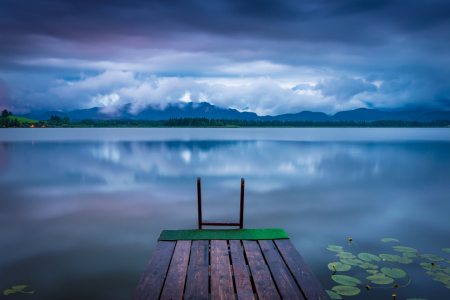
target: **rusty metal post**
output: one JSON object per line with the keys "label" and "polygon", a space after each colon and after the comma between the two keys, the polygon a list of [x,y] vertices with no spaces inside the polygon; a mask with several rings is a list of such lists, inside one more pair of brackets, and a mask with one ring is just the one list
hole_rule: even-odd
{"label": "rusty metal post", "polygon": [[245,182],[244,178],[241,178],[241,187],[240,204],[240,228],[243,228],[244,206],[244,190]]}
{"label": "rusty metal post", "polygon": [[202,211],[201,194],[201,179],[199,176],[197,179],[197,183],[198,201],[198,225],[199,229],[202,229]]}

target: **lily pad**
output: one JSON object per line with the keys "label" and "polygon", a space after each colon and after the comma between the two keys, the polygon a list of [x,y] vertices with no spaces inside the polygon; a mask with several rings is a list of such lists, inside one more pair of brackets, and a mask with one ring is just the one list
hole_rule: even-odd
{"label": "lily pad", "polygon": [[344,259],[344,258],[340,260],[342,263],[346,264],[353,265],[355,266],[364,263],[361,260],[357,259]]}
{"label": "lily pad", "polygon": [[442,248],[443,251],[450,253],[450,248]]}
{"label": "lily pad", "polygon": [[422,254],[424,255],[419,255],[424,259],[425,259],[433,261],[443,261],[446,259],[438,256],[439,255],[431,254]]}
{"label": "lily pad", "polygon": [[12,294],[18,292],[16,290],[12,289],[7,289],[2,293],[5,295],[7,295]]}
{"label": "lily pad", "polygon": [[344,247],[332,245],[330,245],[326,247],[327,250],[337,252],[341,252],[343,248]]}
{"label": "lily pad", "polygon": [[431,263],[421,263],[420,265],[425,269],[431,271],[439,271],[443,270],[441,265],[435,264],[436,265],[432,265]]}
{"label": "lily pad", "polygon": [[376,277],[385,277],[385,274],[381,273],[376,273],[370,276],[366,277],[366,279],[371,280],[375,278]]}
{"label": "lily pad", "polygon": [[376,270],[367,270],[365,271],[373,275],[379,272]]}
{"label": "lily pad", "polygon": [[349,252],[340,252],[335,256],[338,256],[342,258],[356,258],[356,256]]}
{"label": "lily pad", "polygon": [[345,286],[341,285],[342,286],[336,286],[331,289],[333,290],[340,295],[351,296],[356,295],[360,293],[360,289],[356,287],[349,286]]}
{"label": "lily pad", "polygon": [[436,276],[436,273],[431,271],[428,271],[425,273],[431,276]]}
{"label": "lily pad", "polygon": [[358,254],[358,256],[359,258],[368,262],[373,261],[380,261],[380,258],[379,257],[372,254],[366,253],[362,253]]}
{"label": "lily pad", "polygon": [[387,261],[394,262],[402,258],[398,255],[382,254],[381,254],[378,256]]}
{"label": "lily pad", "polygon": [[326,290],[326,291],[330,297],[331,299],[336,300],[342,299],[342,297],[336,293],[332,291]]}
{"label": "lily pad", "polygon": [[[346,271],[351,269],[351,266],[347,264],[343,264],[339,262],[328,263],[328,268],[333,271],[337,270],[335,271]],[[333,269],[333,264],[335,265]]]}
{"label": "lily pad", "polygon": [[364,263],[358,266],[362,267],[360,268],[366,269],[368,268],[373,269],[377,269],[378,267],[379,266],[368,263]]}
{"label": "lily pad", "polygon": [[402,255],[402,256],[410,258],[414,258],[417,257],[417,254],[416,254],[412,252],[404,252]]}
{"label": "lily pad", "polygon": [[450,274],[450,267],[448,267],[443,270],[443,271],[449,274]]}
{"label": "lily pad", "polygon": [[438,281],[446,285],[449,285],[450,283],[450,276],[446,274],[438,272],[437,274],[436,272],[436,277],[432,280]]}
{"label": "lily pad", "polygon": [[404,256],[397,258],[396,256],[395,261],[403,264],[408,264],[413,262],[414,261],[410,258]]}
{"label": "lily pad", "polygon": [[390,277],[395,278],[402,278],[406,276],[408,274],[402,270],[398,268],[389,268],[385,267],[381,269],[381,272]]}
{"label": "lily pad", "polygon": [[383,242],[389,242],[391,241],[396,242],[400,242],[396,239],[392,238],[384,238],[380,240]]}
{"label": "lily pad", "polygon": [[413,248],[401,246],[393,246],[394,250],[400,252],[418,252],[418,250]]}
{"label": "lily pad", "polygon": [[392,283],[395,280],[389,277],[383,276],[369,276],[374,278],[370,279],[372,283],[377,284],[384,285]]}
{"label": "lily pad", "polygon": [[351,286],[356,286],[357,284],[361,284],[361,281],[353,277],[342,275],[333,275],[332,278],[334,281],[342,285]]}

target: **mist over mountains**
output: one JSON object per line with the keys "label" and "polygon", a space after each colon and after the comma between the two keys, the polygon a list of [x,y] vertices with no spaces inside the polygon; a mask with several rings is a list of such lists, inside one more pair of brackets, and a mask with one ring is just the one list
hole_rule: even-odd
{"label": "mist over mountains", "polygon": [[204,117],[210,119],[231,119],[271,121],[271,120],[288,121],[363,121],[394,120],[426,122],[438,120],[450,120],[450,111],[394,111],[390,112],[364,108],[339,112],[333,115],[329,115],[319,112],[303,111],[298,113],[275,115],[277,116],[259,116],[255,113],[249,112],[240,112],[235,109],[225,109],[217,107],[206,102],[195,103],[189,103],[171,104],[163,110],[156,109],[151,107],[145,109],[136,114],[128,113],[132,104],[127,104],[119,108],[113,113],[104,113],[102,108],[96,107],[88,109],[76,110],[65,113],[56,111],[48,111],[41,114],[24,114],[18,116],[36,120],[47,120],[53,115],[58,116],[62,118],[67,116],[73,121],[88,120],[121,120],[125,119],[144,120],[166,120],[172,118],[187,118]]}

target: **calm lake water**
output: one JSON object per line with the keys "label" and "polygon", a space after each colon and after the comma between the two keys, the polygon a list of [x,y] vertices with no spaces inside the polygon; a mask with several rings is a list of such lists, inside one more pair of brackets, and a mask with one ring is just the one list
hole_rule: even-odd
{"label": "calm lake water", "polygon": [[[392,250],[393,245],[407,246],[419,249],[420,254],[431,253],[450,259],[450,254],[440,250],[450,245],[450,129],[1,129],[0,134],[0,292],[14,285],[27,284],[36,294],[10,294],[9,299],[130,299],[149,260],[161,231],[165,229],[189,229],[197,227],[196,177],[202,176],[204,219],[233,219],[238,217],[240,178],[246,179],[244,228],[284,228],[294,244],[327,290],[336,285],[326,264],[339,261],[335,254],[325,249],[328,245],[340,245],[352,253],[401,254]],[[426,273],[419,264],[426,261],[416,257],[413,264],[399,265],[412,277],[411,285],[400,290],[380,289],[365,290],[367,272],[357,266],[342,274],[358,277],[362,282],[360,294],[346,299],[391,299],[394,291],[398,298],[450,299],[450,291]],[[397,238],[400,243],[382,243],[381,238]],[[395,281],[405,286],[407,277]],[[387,265],[379,261],[379,269]],[[348,238],[353,238],[354,243],[349,245]],[[444,268],[450,264],[442,262]]]}

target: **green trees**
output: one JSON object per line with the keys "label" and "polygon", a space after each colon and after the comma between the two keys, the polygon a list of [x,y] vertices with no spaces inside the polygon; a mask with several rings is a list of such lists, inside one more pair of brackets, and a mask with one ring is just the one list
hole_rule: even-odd
{"label": "green trees", "polygon": [[2,112],[2,115],[0,115],[4,118],[7,118],[10,114],[9,113],[5,108]]}

